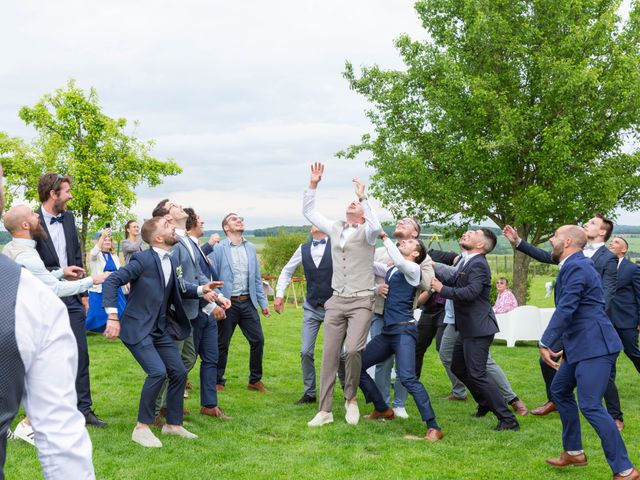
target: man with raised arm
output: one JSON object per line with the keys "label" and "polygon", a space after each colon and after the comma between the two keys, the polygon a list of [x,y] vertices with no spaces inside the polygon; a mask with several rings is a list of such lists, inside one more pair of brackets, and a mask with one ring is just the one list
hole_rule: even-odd
{"label": "man with raised arm", "polygon": [[357,199],[348,205],[345,220],[332,221],[316,211],[315,204],[316,190],[324,171],[324,164],[317,162],[311,166],[310,184],[303,197],[303,213],[306,219],[328,235],[331,241],[331,252],[333,265],[332,284],[333,294],[325,304],[325,326],[321,375],[319,412],[307,425],[314,427],[333,422],[332,407],[334,386],[339,363],[340,351],[344,342],[346,351],[345,364],[345,383],[344,392],[347,423],[357,425],[360,415],[356,399],[361,369],[361,353],[364,349],[370,324],[374,298],[374,282],[373,263],[376,239],[382,228],[365,195],[365,185],[358,179],[353,178]]}

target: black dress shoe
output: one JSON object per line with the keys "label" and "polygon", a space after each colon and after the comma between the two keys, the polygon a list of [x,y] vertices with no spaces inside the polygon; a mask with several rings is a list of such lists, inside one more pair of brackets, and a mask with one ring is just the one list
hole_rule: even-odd
{"label": "black dress shoe", "polygon": [[500,421],[495,429],[497,431],[501,431],[508,430],[517,431],[521,428],[520,427],[519,423],[516,421]]}
{"label": "black dress shoe", "polygon": [[107,427],[108,423],[98,418],[92,410],[90,410],[90,411],[84,414],[85,418],[86,425],[95,426],[93,427],[102,428]]}
{"label": "black dress shoe", "polygon": [[485,417],[490,411],[488,408],[480,406],[478,406],[477,411],[471,414],[472,417],[479,418]]}
{"label": "black dress shoe", "polygon": [[316,397],[313,397],[306,394],[305,394],[298,400],[297,400],[296,404],[301,404],[316,403]]}

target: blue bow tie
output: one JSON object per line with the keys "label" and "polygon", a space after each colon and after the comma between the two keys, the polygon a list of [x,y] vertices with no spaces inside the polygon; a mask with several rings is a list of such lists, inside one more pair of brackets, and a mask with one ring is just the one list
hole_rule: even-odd
{"label": "blue bow tie", "polygon": [[312,241],[312,243],[314,247],[319,245],[322,244],[326,244],[326,239],[321,239],[323,240],[315,241],[317,240]]}
{"label": "blue bow tie", "polygon": [[55,217],[51,217],[50,222],[50,224],[53,224],[57,222],[63,224],[64,216],[63,214],[58,215],[60,216]]}

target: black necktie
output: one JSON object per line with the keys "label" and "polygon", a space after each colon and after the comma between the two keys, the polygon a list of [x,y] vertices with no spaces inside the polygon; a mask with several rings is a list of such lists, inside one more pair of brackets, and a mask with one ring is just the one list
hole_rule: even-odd
{"label": "black necktie", "polygon": [[64,216],[63,214],[58,215],[60,216],[55,217],[51,217],[50,222],[50,224],[53,224],[57,222],[63,224]]}
{"label": "black necktie", "polygon": [[321,239],[323,240],[315,241],[317,240],[312,241],[312,243],[314,247],[322,244],[326,244],[326,239]]}

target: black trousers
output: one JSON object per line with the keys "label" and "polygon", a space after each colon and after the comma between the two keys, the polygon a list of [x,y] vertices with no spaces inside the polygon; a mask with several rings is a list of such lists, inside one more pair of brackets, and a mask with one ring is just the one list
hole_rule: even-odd
{"label": "black trousers", "polygon": [[445,326],[443,322],[445,314],[444,307],[434,312],[427,312],[423,311],[417,326],[418,332],[418,336],[416,344],[416,378],[420,378],[423,365],[424,356],[435,337],[436,345],[436,350],[439,351],[441,339],[444,332]]}
{"label": "black trousers", "polygon": [[92,407],[92,401],[90,385],[89,356],[86,328],[86,317],[85,310],[78,296],[62,298],[67,307],[70,321],[70,325],[76,341],[78,352],[78,366],[76,379],[77,407],[80,412],[85,414],[91,411]]}

